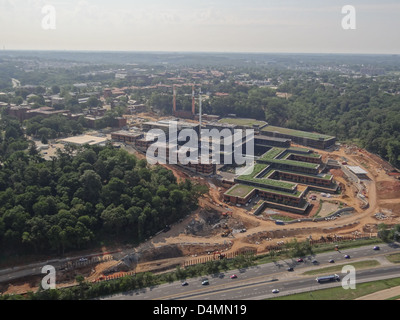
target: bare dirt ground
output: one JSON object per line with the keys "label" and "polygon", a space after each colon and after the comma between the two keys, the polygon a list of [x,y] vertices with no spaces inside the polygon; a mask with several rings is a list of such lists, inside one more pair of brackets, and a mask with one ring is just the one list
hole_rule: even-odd
{"label": "bare dirt ground", "polygon": [[[355,208],[355,214],[342,217],[334,221],[312,222],[306,222],[284,226],[277,226],[272,222],[253,215],[244,208],[224,204],[221,200],[221,194],[227,189],[221,188],[208,180],[211,192],[200,200],[200,207],[207,210],[213,209],[221,212],[231,210],[233,218],[241,222],[247,228],[247,233],[237,233],[227,239],[232,243],[231,251],[238,250],[244,246],[249,246],[249,237],[254,247],[261,253],[266,245],[275,243],[283,239],[287,241],[295,237],[301,240],[310,235],[315,239],[327,235],[327,230],[331,230],[340,235],[350,235],[356,232],[371,232],[376,231],[376,225],[381,222],[374,217],[375,213],[385,210],[393,213],[387,222],[399,223],[400,221],[397,217],[400,213],[400,182],[387,174],[383,168],[387,167],[386,163],[377,157],[371,157],[368,152],[354,148],[342,147],[339,151],[329,152],[317,150],[325,158],[337,159],[341,163],[345,157],[349,165],[357,165],[367,170],[370,181],[365,183],[367,191],[366,195],[370,208],[362,209],[362,202],[354,196],[357,189],[348,181],[341,170],[331,170],[334,178],[342,186],[342,193],[336,197],[325,200],[331,202],[337,201]],[[222,244],[228,240],[219,234],[211,233],[207,235],[202,234],[200,238],[194,234],[185,234],[183,225],[182,233],[169,237],[167,232],[163,237],[166,244],[183,242],[188,243],[210,242]],[[278,238],[271,239],[265,236],[265,232],[274,233],[279,228]],[[180,178],[182,173],[175,170],[174,173]],[[315,207],[310,214],[318,208],[318,203],[314,202]],[[334,210],[334,205],[325,210]],[[279,214],[285,214],[277,210]],[[310,230],[305,233],[304,229]]]}
{"label": "bare dirt ground", "polygon": [[[187,215],[182,221],[172,226],[168,232],[159,234],[134,250],[143,257],[135,267],[136,272],[151,271],[158,272],[181,265],[186,261],[211,254],[215,251],[224,252],[234,252],[244,250],[253,249],[260,253],[266,252],[267,247],[281,242],[285,242],[295,238],[299,241],[306,240],[310,235],[314,240],[331,235],[352,235],[357,232],[376,232],[376,226],[382,222],[390,224],[400,223],[400,182],[386,173],[385,168],[391,167],[378,157],[372,156],[366,151],[344,146],[340,150],[331,152],[317,150],[325,160],[329,158],[342,162],[345,157],[347,164],[363,167],[367,172],[371,181],[365,182],[366,196],[370,206],[366,209],[362,209],[362,203],[355,195],[357,190],[352,182],[348,181],[341,169],[331,170],[331,173],[342,188],[342,194],[322,201],[336,201],[355,208],[355,214],[344,216],[332,221],[310,222],[304,222],[287,225],[277,225],[263,216],[256,217],[245,207],[238,207],[226,204],[222,200],[222,194],[227,190],[215,179],[199,176],[189,171],[173,166],[165,166],[174,173],[179,182],[189,179],[198,183],[209,185],[209,193],[199,199],[199,209]],[[82,274],[90,281],[98,279],[105,271],[119,262],[111,261],[85,270],[77,270],[64,280],[70,283],[74,282],[76,274]],[[8,287],[9,292],[15,291],[15,286],[20,285],[19,291],[28,288],[29,281],[18,283]],[[317,201],[313,201],[314,207],[308,214],[312,217],[319,208],[319,197]],[[384,212],[386,219],[379,220],[374,216],[378,212]],[[299,215],[293,215],[273,209],[280,214],[299,218]],[[133,251],[128,248],[120,248],[128,253]],[[230,231],[225,238],[221,235]],[[334,206],[327,211],[334,210]],[[245,232],[239,231],[245,228]]]}
{"label": "bare dirt ground", "polygon": [[[371,294],[355,299],[357,300],[384,300],[399,296],[400,296],[400,287],[396,287],[392,288],[384,290]],[[399,300],[400,300],[400,299],[396,299]]]}

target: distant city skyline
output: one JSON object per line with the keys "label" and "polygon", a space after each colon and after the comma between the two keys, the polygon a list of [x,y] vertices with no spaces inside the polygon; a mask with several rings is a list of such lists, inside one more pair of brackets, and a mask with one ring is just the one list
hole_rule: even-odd
{"label": "distant city skyline", "polygon": [[[400,27],[400,2],[396,0],[371,1],[371,0],[336,1],[308,0],[206,0],[202,1],[182,0],[156,0],[138,1],[116,0],[112,1],[100,0],[0,0],[0,47],[9,50],[62,50],[85,51],[158,51],[199,52],[249,52],[282,53],[353,53],[376,54],[400,54],[400,44],[397,40]],[[353,5],[356,10],[356,30],[346,30],[342,29],[342,20],[345,16],[341,8],[346,5]],[[48,30],[42,26],[49,22],[49,11],[41,12],[45,6],[52,6],[55,10],[55,29]]]}

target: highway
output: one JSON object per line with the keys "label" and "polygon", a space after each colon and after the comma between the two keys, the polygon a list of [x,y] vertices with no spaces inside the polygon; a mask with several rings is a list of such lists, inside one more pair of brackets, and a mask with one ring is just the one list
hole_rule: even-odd
{"label": "highway", "polygon": [[[298,262],[294,259],[289,259],[239,270],[235,270],[209,276],[187,279],[189,286],[182,286],[180,282],[176,282],[115,295],[102,299],[107,300],[243,300],[248,299],[255,300],[301,292],[310,292],[318,289],[341,285],[341,282],[318,284],[315,280],[317,276],[306,276],[302,275],[305,271],[322,268],[336,264],[349,265],[355,261],[375,259],[380,262],[380,266],[356,271],[357,283],[395,277],[400,277],[400,265],[396,265],[387,261],[384,256],[391,253],[396,253],[400,251],[400,246],[383,244],[378,251],[374,251],[371,246],[345,250],[338,252],[334,251],[304,258],[304,262]],[[204,286],[200,283],[206,278],[209,280],[209,285]],[[237,274],[237,279],[230,279],[231,274]],[[273,289],[279,289],[279,294],[272,294]],[[294,267],[293,273],[286,270],[290,267]],[[313,259],[318,260],[317,266],[312,263]],[[335,264],[329,263],[329,259],[335,259]],[[345,254],[350,255],[350,259],[343,258]],[[337,273],[343,278],[344,274]]]}

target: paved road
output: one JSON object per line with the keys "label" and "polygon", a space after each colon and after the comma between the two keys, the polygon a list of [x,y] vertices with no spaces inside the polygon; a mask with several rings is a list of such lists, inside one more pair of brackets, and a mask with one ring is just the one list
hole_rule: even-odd
{"label": "paved road", "polygon": [[[400,247],[396,245],[391,246],[384,244],[379,251],[374,251],[371,246],[347,250],[339,252],[332,252],[306,257],[302,263],[292,260],[279,261],[278,263],[270,263],[241,270],[237,270],[206,277],[200,277],[186,280],[190,284],[183,288],[179,282],[172,283],[120,294],[105,298],[105,300],[175,300],[179,299],[208,300],[231,300],[258,299],[270,297],[273,289],[280,289],[280,295],[302,291],[309,291],[341,284],[337,283],[318,284],[315,280],[316,276],[305,276],[301,274],[310,269],[317,269],[332,265],[328,261],[333,258],[336,264],[350,264],[354,261],[374,258],[381,262],[380,267],[357,271],[357,282],[374,280],[380,277],[400,277],[400,266],[393,265],[383,258],[384,255],[400,251]],[[207,277],[209,281],[209,286],[202,286],[200,281]],[[319,261],[319,265],[313,265],[311,261],[315,259]],[[229,279],[232,274],[237,274],[238,279]],[[288,267],[292,267],[296,270],[292,272],[286,271]],[[351,259],[344,259],[345,254],[350,255]]]}
{"label": "paved road", "polygon": [[[82,266],[86,264],[90,264],[90,262],[79,262],[79,258],[82,256],[77,257],[70,257],[62,259],[56,259],[40,262],[29,264],[30,265],[21,266],[5,269],[0,270],[0,283],[5,282],[9,282],[13,280],[21,278],[30,276],[41,275],[42,268],[47,265],[50,265],[58,269],[63,266],[67,263],[73,263],[75,267]],[[85,259],[91,260],[100,259],[97,257],[102,257],[102,253],[95,253],[93,254],[85,255]]]}

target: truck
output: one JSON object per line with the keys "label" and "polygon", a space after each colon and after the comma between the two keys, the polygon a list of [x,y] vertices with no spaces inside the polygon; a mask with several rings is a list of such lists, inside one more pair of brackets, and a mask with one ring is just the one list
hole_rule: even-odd
{"label": "truck", "polygon": [[319,284],[320,283],[335,281],[339,281],[340,279],[339,275],[335,274],[333,275],[317,277],[316,280]]}

